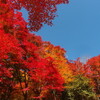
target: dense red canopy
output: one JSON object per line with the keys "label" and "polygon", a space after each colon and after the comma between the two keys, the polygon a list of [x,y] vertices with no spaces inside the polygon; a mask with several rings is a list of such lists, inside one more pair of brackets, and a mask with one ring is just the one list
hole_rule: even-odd
{"label": "dense red canopy", "polygon": [[64,3],[68,3],[68,0],[0,0],[4,3],[5,3],[9,2],[10,6],[15,9],[18,10],[22,9],[20,8],[25,8],[28,12],[29,18],[28,16],[29,22],[29,27],[30,25],[29,29],[32,31],[38,31],[43,25],[44,24],[52,25],[52,21],[56,15],[55,13],[57,10],[57,5],[60,4]]}

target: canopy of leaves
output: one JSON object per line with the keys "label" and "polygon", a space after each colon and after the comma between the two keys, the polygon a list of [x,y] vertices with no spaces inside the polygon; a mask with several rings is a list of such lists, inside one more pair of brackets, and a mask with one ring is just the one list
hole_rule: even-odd
{"label": "canopy of leaves", "polygon": [[44,52],[45,53],[42,53],[44,58],[48,57],[52,57],[54,59],[53,63],[55,64],[58,71],[64,79],[65,83],[67,83],[71,81],[72,81],[72,76],[73,78],[72,73],[72,69],[71,71],[70,67],[67,62],[68,62],[68,58],[67,60],[65,56],[66,51],[62,48],[59,46],[55,46],[53,45],[49,42],[44,42],[43,45],[44,50],[43,48]]}
{"label": "canopy of leaves", "polygon": [[74,81],[69,84],[68,84],[70,88],[64,90],[66,91],[63,91],[62,100],[95,100],[95,91],[94,93],[92,89],[93,89],[92,85],[90,85],[90,83],[89,79],[80,75],[78,75],[74,77]]}
{"label": "canopy of leaves", "polygon": [[68,0],[1,0],[2,2],[9,3],[11,7],[12,8],[18,10],[19,10],[24,7],[28,12],[29,18],[28,16],[29,23],[27,24],[31,27],[29,27],[30,31],[37,31],[45,24],[52,25],[52,20],[56,17],[57,5],[60,4],[64,3],[68,3]]}
{"label": "canopy of leaves", "polygon": [[100,94],[100,55],[96,56],[92,58],[87,61],[87,65],[90,66],[91,69],[93,73],[91,77],[92,78],[94,83],[95,83],[95,90],[97,94]]}
{"label": "canopy of leaves", "polygon": [[[64,83],[63,79],[60,74],[57,70],[54,64],[52,63],[53,61],[51,57],[44,58],[39,55],[41,54],[39,54],[42,49],[42,46],[41,46],[43,42],[39,36],[35,36],[34,34],[29,33],[27,26],[27,24],[22,17],[22,14],[19,12],[12,9],[9,3],[2,1],[1,0],[0,7],[1,10],[0,15],[0,99],[3,100],[8,100],[16,98],[16,95],[19,95],[19,97],[26,100],[27,99],[36,98],[40,97],[43,98],[46,93],[48,93],[43,91],[48,91],[48,92],[52,90],[58,91],[62,91],[63,89],[63,83]],[[3,9],[4,11],[4,12],[2,11]]]}

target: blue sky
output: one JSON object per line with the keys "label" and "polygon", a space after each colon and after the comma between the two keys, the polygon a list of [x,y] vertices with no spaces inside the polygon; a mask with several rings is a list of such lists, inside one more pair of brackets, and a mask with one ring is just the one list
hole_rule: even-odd
{"label": "blue sky", "polygon": [[[73,60],[79,57],[91,57],[96,56],[100,54],[100,0],[71,0],[68,2],[70,3],[65,5],[63,4],[58,6],[58,12],[57,10],[58,18],[57,16],[53,22],[54,24],[52,27],[48,26],[45,25],[42,29],[37,32],[33,32],[36,33],[38,35],[42,36],[43,40],[45,41],[49,41],[53,44],[55,45],[59,45],[67,51],[66,57],[69,59],[73,59]],[[25,15],[24,16],[25,18]]]}

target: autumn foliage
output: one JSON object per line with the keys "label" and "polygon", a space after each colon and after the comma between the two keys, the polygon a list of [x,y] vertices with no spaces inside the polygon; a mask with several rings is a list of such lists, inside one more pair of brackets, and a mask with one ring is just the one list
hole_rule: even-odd
{"label": "autumn foliage", "polygon": [[[75,61],[69,61],[65,56],[66,51],[62,48],[59,46],[55,46],[49,42],[43,41],[41,37],[36,35],[32,33],[29,32],[33,31],[37,31],[45,24],[52,25],[52,20],[56,17],[57,5],[60,4],[64,3],[68,3],[68,1],[66,0],[0,0],[0,100],[84,100],[95,100],[95,94],[100,94],[100,56],[94,57],[88,60],[86,64],[83,64],[79,59]],[[22,16],[22,12],[18,12],[23,8],[25,8],[28,12],[29,16],[28,18],[28,22],[26,22]],[[79,97],[79,99],[76,98]]]}

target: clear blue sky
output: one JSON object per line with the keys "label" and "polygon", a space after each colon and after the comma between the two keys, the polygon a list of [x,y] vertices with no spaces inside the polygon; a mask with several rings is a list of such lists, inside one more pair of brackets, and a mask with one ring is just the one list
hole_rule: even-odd
{"label": "clear blue sky", "polygon": [[67,55],[66,53],[68,59],[73,59],[73,60],[77,58],[78,57],[91,57],[96,56],[100,54],[100,0],[70,0],[69,4],[65,5],[59,5],[58,7],[58,11],[57,13],[59,16],[55,18],[54,22],[53,20],[54,25],[52,27],[48,26],[45,25],[40,31],[36,33],[38,35],[42,36],[43,40],[45,41],[49,41],[53,44],[55,45],[59,45],[67,51]]}

